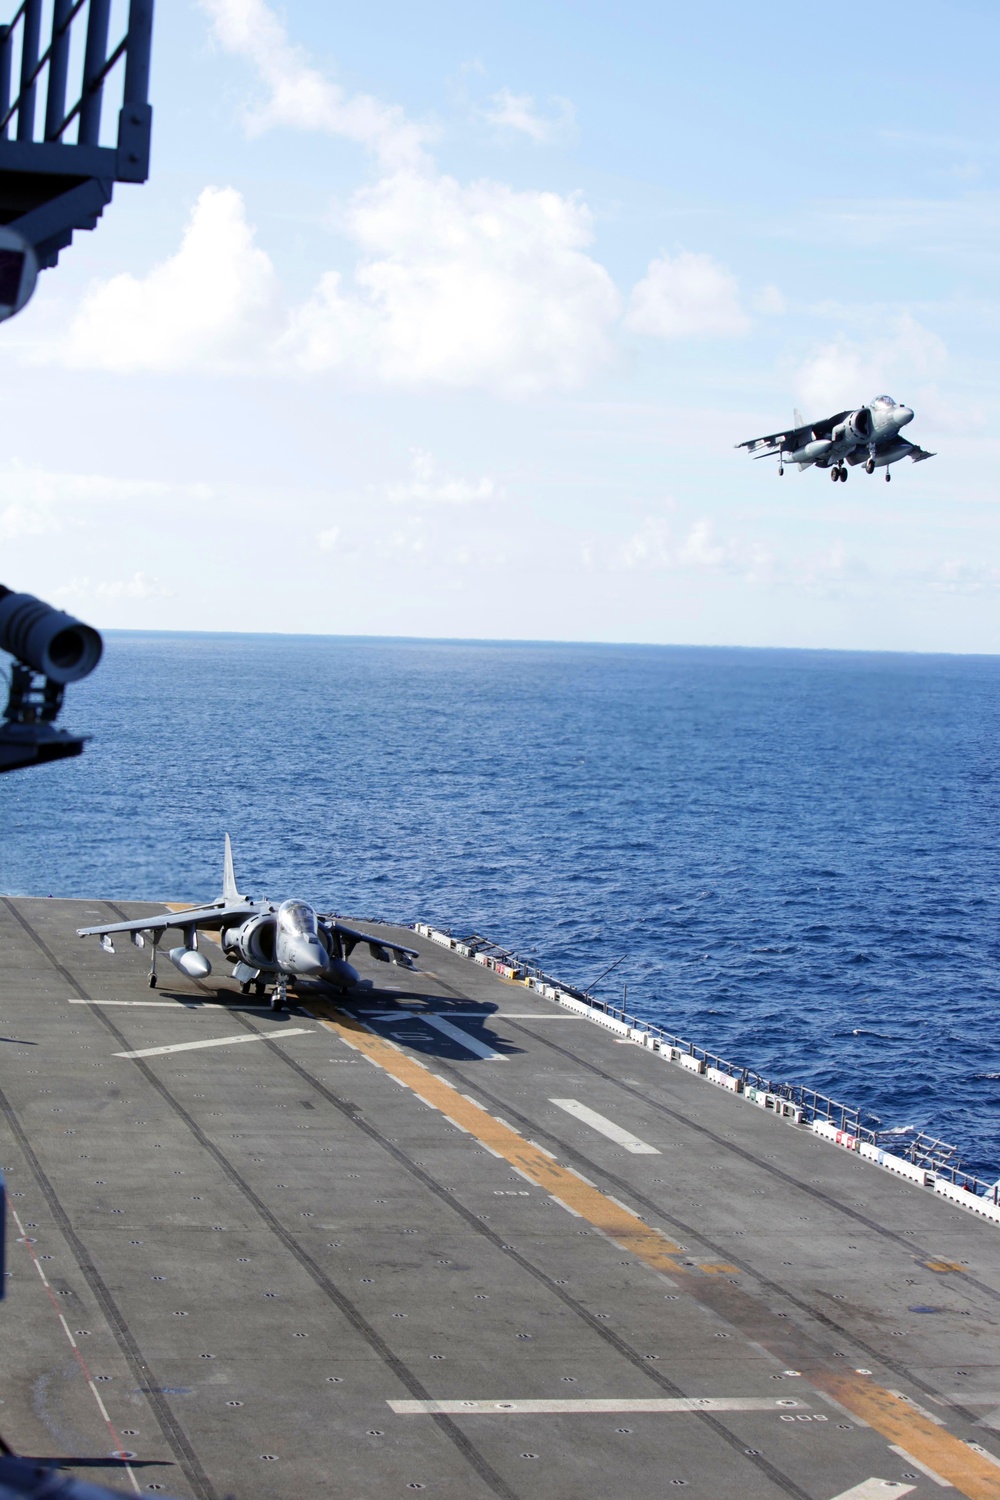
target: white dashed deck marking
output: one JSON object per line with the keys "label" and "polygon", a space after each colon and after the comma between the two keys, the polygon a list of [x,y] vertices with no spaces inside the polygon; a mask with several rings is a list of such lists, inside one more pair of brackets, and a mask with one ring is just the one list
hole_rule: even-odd
{"label": "white dashed deck marking", "polygon": [[952,1484],[919,1460],[915,1458],[906,1450],[899,1445],[889,1444],[890,1450],[903,1460],[907,1465],[911,1466],[931,1480],[939,1487],[953,1489]]}
{"label": "white dashed deck marking", "polygon": [[484,1060],[493,1061],[507,1061],[503,1055],[479,1040],[463,1029],[453,1025],[438,1014],[421,1014],[418,1019],[437,1030],[462,1047]]}
{"label": "white dashed deck marking", "polygon": [[573,1099],[552,1098],[549,1102],[557,1106],[633,1154],[660,1154],[657,1148],[645,1142],[595,1111]]}
{"label": "white dashed deck marking", "polygon": [[802,1411],[807,1409],[805,1402],[789,1399],[779,1400],[767,1398],[727,1398],[537,1398],[502,1400],[420,1400],[390,1399],[387,1404],[397,1415],[423,1415],[444,1414],[461,1415],[552,1414],[563,1415],[599,1413],[606,1414],[627,1413],[676,1414],[700,1412],[767,1411],[778,1412],[792,1408]]}
{"label": "white dashed deck marking", "polygon": [[311,1034],[312,1028],[292,1028],[287,1030],[250,1034],[243,1033],[235,1036],[206,1040],[202,1040],[116,1053],[112,1056],[130,1059],[154,1056],[184,1051],[215,1047],[219,1047],[266,1040],[281,1040],[290,1036]]}
{"label": "white dashed deck marking", "polygon": [[832,1500],[889,1500],[889,1496],[904,1496],[913,1492],[914,1486],[895,1481],[885,1480],[873,1477],[833,1497]]}

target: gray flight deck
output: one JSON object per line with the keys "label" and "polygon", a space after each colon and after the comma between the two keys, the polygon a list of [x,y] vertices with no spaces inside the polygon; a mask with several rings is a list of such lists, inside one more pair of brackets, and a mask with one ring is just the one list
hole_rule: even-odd
{"label": "gray flight deck", "polygon": [[304,991],[281,1017],[240,996],[220,955],[212,978],[195,983],[162,964],[159,990],[146,988],[146,955],[121,941],[113,958],[75,927],[142,915],[154,907],[22,898],[0,902],[0,1155],[10,1197],[7,1298],[0,1306],[0,1432],[15,1449],[133,1494],[397,1500],[418,1490],[443,1500],[649,1500],[685,1488],[689,1496],[876,1500],[888,1495],[1000,1497],[1000,1228],[885,1172],[403,928],[386,930],[421,951],[417,975],[364,959],[374,988],[345,1001]]}

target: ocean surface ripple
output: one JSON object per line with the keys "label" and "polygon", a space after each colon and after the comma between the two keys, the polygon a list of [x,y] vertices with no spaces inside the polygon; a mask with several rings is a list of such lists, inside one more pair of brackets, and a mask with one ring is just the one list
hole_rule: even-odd
{"label": "ocean surface ripple", "polygon": [[640,1015],[769,1076],[806,1083],[876,1115],[886,1127],[919,1126],[958,1144],[974,1169],[1000,1174],[1000,1043],[998,1039],[998,767],[1000,658],[721,649],[427,642],[338,638],[112,633],[100,671],[70,692],[63,720],[95,737],[81,760],[0,778],[3,823],[0,887],[12,894],[194,900],[219,894],[224,830],[232,834],[242,889],[276,898],[295,894],[342,913],[479,931],[537,961],[566,982],[586,985],[622,954],[626,959],[597,991]]}

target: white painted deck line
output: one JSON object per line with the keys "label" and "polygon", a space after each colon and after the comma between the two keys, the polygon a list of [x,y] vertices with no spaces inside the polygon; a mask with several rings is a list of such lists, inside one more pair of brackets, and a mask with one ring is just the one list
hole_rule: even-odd
{"label": "white painted deck line", "polygon": [[242,1013],[255,1013],[267,1014],[271,1013],[271,1006],[227,1005],[221,1002],[177,1000],[103,1000],[83,999],[75,998],[68,998],[68,1004],[99,1006],[103,1007],[112,1006],[166,1008],[178,1011],[187,1011],[205,1009],[238,1010]]}
{"label": "white painted deck line", "polygon": [[371,1019],[416,1020],[426,1019],[429,1015],[442,1016],[448,1019],[473,1019],[486,1021],[519,1020],[533,1020],[571,1022],[586,1019],[575,1015],[493,1012],[472,1011],[468,1012],[441,1012],[366,1010],[357,1013]]}
{"label": "white painted deck line", "polygon": [[662,1414],[682,1414],[702,1411],[721,1412],[744,1411],[777,1411],[790,1408],[806,1409],[806,1403],[789,1399],[735,1398],[599,1398],[587,1399],[539,1398],[500,1400],[418,1400],[390,1399],[388,1404],[394,1413],[401,1415],[449,1414],[456,1415],[592,1414],[639,1413]]}
{"label": "white painted deck line", "polygon": [[900,1446],[891,1443],[888,1448],[904,1461],[907,1465],[914,1468],[941,1488],[953,1489],[952,1484]]}
{"label": "white painted deck line", "polygon": [[243,1033],[233,1036],[208,1040],[202,1040],[116,1053],[112,1056],[130,1059],[141,1058],[204,1048],[219,1047],[266,1040],[279,1040],[291,1036],[311,1033],[312,1028],[291,1028],[285,1030],[251,1034]]}
{"label": "white painted deck line", "polygon": [[832,1498],[832,1500],[889,1500],[890,1496],[904,1496],[914,1491],[914,1486],[897,1481],[885,1480],[873,1477]]}
{"label": "white painted deck line", "polygon": [[503,1055],[479,1040],[463,1029],[453,1025],[438,1014],[420,1014],[419,1019],[483,1060],[494,1061],[507,1061]]}
{"label": "white painted deck line", "polygon": [[645,1142],[608,1119],[575,1100],[554,1098],[549,1101],[633,1154],[660,1154],[657,1148]]}

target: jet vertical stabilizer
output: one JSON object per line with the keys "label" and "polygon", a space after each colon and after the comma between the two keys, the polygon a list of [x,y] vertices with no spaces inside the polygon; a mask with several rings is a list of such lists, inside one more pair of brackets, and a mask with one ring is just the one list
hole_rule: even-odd
{"label": "jet vertical stabilizer", "polygon": [[228,906],[247,901],[249,899],[238,892],[235,874],[230,836],[226,832],[225,837],[224,872],[223,899]]}

